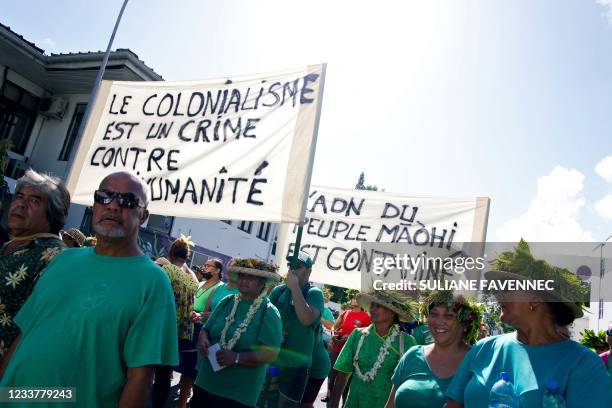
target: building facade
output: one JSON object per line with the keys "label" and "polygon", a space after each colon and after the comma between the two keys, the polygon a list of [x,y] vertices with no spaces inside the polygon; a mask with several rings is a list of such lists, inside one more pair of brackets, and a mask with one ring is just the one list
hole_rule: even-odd
{"label": "building facade", "polygon": [[[12,193],[17,179],[29,168],[56,176],[64,180],[68,177],[79,143],[78,132],[97,73],[104,56],[104,52],[83,52],[47,55],[43,50],[6,26],[0,24],[0,140],[10,139],[12,143],[5,178]],[[232,257],[253,257],[270,261],[274,255],[277,226],[267,223],[231,221],[199,220],[152,215],[141,231],[142,246],[153,256],[164,254],[169,241],[183,234],[191,236],[196,245],[192,262],[199,265],[210,257],[218,257],[226,261]],[[163,81],[162,77],[144,63],[130,49],[120,49],[111,52],[103,79],[108,80],[139,81]],[[81,205],[73,204],[70,209],[66,227],[78,227],[86,233],[91,233],[91,209]]]}

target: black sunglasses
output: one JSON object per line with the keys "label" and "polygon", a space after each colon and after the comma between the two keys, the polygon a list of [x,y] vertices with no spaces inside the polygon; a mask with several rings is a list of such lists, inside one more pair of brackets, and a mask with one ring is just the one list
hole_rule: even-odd
{"label": "black sunglasses", "polygon": [[606,333],[608,336],[612,336],[612,329],[608,329],[606,332]]}
{"label": "black sunglasses", "polygon": [[144,202],[138,197],[134,194],[130,192],[126,193],[120,193],[101,189],[94,191],[94,201],[99,204],[108,205],[116,198],[119,207],[129,209],[140,208],[144,208],[145,206]]}

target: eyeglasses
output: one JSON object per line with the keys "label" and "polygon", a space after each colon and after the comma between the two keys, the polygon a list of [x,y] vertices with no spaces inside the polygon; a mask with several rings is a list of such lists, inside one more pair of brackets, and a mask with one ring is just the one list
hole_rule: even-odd
{"label": "eyeglasses", "polygon": [[606,332],[606,333],[608,336],[612,336],[612,329],[608,329]]}
{"label": "eyeglasses", "polygon": [[108,205],[116,198],[118,206],[126,209],[143,208],[145,207],[144,202],[138,197],[134,194],[130,192],[126,193],[120,193],[102,189],[94,191],[94,201],[99,204]]}

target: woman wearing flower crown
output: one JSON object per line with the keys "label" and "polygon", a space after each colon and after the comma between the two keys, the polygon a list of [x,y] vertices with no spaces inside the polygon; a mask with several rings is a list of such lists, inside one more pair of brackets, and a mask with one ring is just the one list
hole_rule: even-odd
{"label": "woman wearing flower crown", "polygon": [[399,325],[400,320],[407,321],[412,319],[411,307],[397,295],[391,292],[376,291],[369,294],[359,294],[357,298],[359,303],[365,308],[370,310],[372,324],[365,328],[358,328],[352,332],[336,361],[334,368],[338,372],[332,393],[331,407],[337,408],[349,375],[353,375],[347,399],[344,407],[348,408],[361,406],[376,408],[383,408],[387,400],[392,386],[391,377],[399,360],[404,352],[416,344],[414,338],[404,332],[400,332]]}
{"label": "woman wearing flower crown", "polygon": [[554,289],[545,291],[519,290],[496,290],[494,294],[501,308],[500,321],[514,327],[517,331],[484,339],[475,344],[465,356],[446,392],[448,400],[446,408],[478,407],[487,406],[491,401],[491,389],[502,377],[513,384],[516,407],[542,407],[546,389],[556,389],[556,394],[562,396],[567,407],[612,407],[612,396],[609,389],[610,380],[600,359],[591,350],[559,333],[558,327],[568,325],[583,315],[582,303],[590,294],[575,274],[533,257],[527,243],[521,240],[514,252],[503,252],[491,263],[495,269],[484,274],[489,283],[495,282],[499,289],[503,283],[514,285],[550,280]]}
{"label": "woman wearing flower crown", "polygon": [[459,295],[453,296],[453,292],[435,292],[423,303],[422,313],[427,316],[427,320],[434,344],[426,345],[418,345],[410,349],[401,359],[392,377],[393,386],[390,393],[386,408],[442,408],[446,402],[445,392],[462,360],[472,344],[476,341],[479,331],[480,313],[477,307]]}
{"label": "woman wearing flower crown", "polygon": [[[266,285],[280,279],[275,266],[252,259],[236,259],[229,265],[229,272],[236,280],[240,293],[226,297],[218,303],[200,333],[198,349],[203,355],[193,390],[193,396],[190,407],[255,407],[265,379],[267,363],[274,361],[278,355],[282,337],[282,327],[280,315],[276,307],[267,298]],[[220,367],[216,372],[210,359],[216,360]]]}

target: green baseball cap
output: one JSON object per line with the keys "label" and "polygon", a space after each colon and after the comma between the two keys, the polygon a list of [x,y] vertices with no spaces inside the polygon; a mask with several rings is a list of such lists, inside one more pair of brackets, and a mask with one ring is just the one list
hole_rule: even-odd
{"label": "green baseball cap", "polygon": [[302,266],[304,266],[309,269],[311,268],[314,263],[311,256],[307,253],[301,250],[298,254],[297,260],[297,264],[294,264],[294,259],[292,255],[287,257],[287,260],[290,264],[291,269],[297,269]]}

